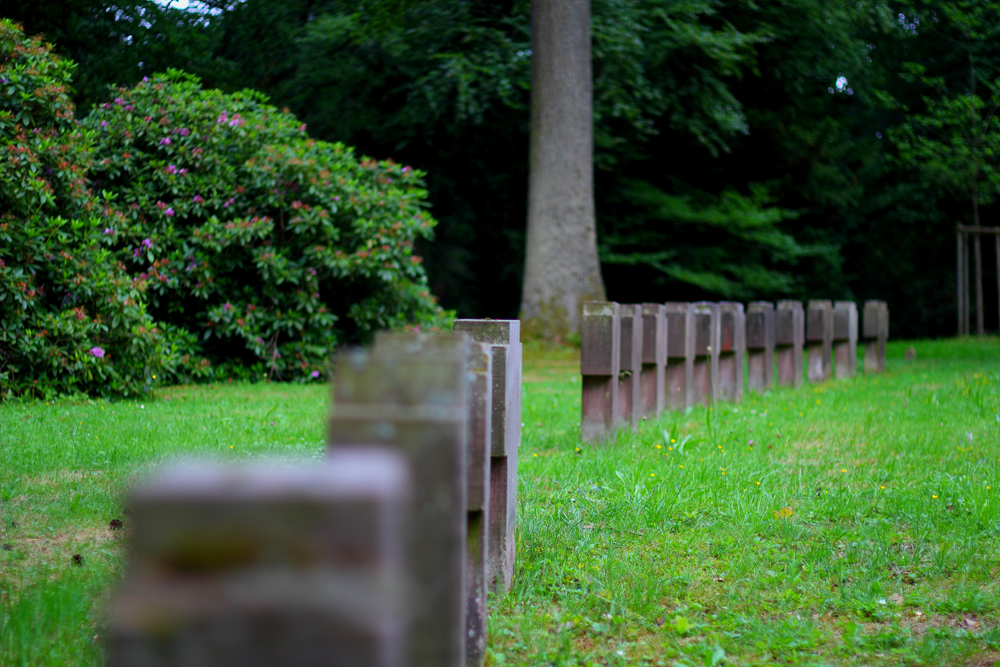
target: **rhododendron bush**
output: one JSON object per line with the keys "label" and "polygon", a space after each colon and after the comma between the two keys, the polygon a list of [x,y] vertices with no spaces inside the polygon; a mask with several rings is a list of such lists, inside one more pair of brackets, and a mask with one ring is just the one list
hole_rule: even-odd
{"label": "rhododendron bush", "polygon": [[114,192],[126,219],[106,230],[119,260],[149,283],[147,295],[153,316],[191,333],[191,353],[281,378],[311,377],[324,366],[336,342],[364,339],[375,329],[436,323],[443,315],[428,290],[425,272],[412,247],[418,237],[429,237],[434,222],[424,208],[420,175],[407,166],[356,158],[348,146],[309,139],[304,126],[291,115],[266,104],[261,94],[247,91],[231,95],[201,88],[196,78],[174,70],[116,91],[114,99],[94,109],[84,124],[98,135],[92,175],[96,187]]}
{"label": "rhododendron bush", "polygon": [[104,228],[124,223],[126,219],[86,185],[87,166],[94,137],[76,123],[67,90],[73,68],[70,62],[54,57],[40,40],[26,38],[15,24],[0,20],[0,225],[0,395],[28,394],[48,395],[58,391],[126,395],[146,390],[164,363],[164,337],[144,310],[145,279],[130,277],[124,266],[115,261]]}
{"label": "rhododendron bush", "polygon": [[78,123],[66,94],[74,65],[53,55],[42,41],[25,38],[15,23],[0,22],[0,264],[0,392],[4,395],[81,391],[93,394],[130,394],[168,380],[222,375],[308,380],[318,377],[337,343],[366,340],[375,329],[441,325],[449,316],[435,304],[413,242],[430,237],[434,222],[425,209],[420,174],[405,166],[355,157],[350,147],[308,139],[304,125],[251,91],[228,95],[201,88],[196,78],[174,71],[114,91],[113,98]]}

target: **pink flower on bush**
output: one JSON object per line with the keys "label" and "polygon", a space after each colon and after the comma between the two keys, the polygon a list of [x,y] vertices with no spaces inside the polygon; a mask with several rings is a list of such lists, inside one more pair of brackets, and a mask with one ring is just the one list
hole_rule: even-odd
{"label": "pink flower on bush", "polygon": [[106,352],[100,347],[95,346],[88,351],[93,357],[100,358],[104,358]]}
{"label": "pink flower on bush", "polygon": [[170,217],[174,215],[174,212],[172,208],[169,207],[164,210],[164,215]]}
{"label": "pink flower on bush", "polygon": [[321,373],[317,370],[313,370],[315,371],[312,371],[311,376],[313,378],[319,378],[320,374]]}
{"label": "pink flower on bush", "polygon": [[175,174],[179,171],[178,170],[176,166],[171,164],[166,167],[165,170],[168,174]]}
{"label": "pink flower on bush", "polygon": [[159,143],[161,145],[170,145],[172,140],[168,137],[164,137]]}
{"label": "pink flower on bush", "polygon": [[202,203],[205,201],[203,197],[199,195],[195,195],[193,198],[193,202],[196,203]]}

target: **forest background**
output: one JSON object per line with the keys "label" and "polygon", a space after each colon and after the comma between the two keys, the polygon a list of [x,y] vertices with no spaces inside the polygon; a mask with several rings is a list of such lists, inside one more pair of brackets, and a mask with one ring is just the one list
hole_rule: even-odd
{"label": "forest background", "polygon": [[[982,225],[994,225],[996,110],[1000,81],[1000,3],[978,1],[937,3],[840,0],[592,0],[596,201],[599,249],[609,298],[628,302],[709,299],[842,298],[888,300],[892,311],[894,337],[942,336],[955,332],[955,224],[972,224],[974,195]],[[146,0],[1,0],[0,14],[22,23],[27,34],[43,34],[59,53],[77,62],[74,98],[81,116],[107,96],[109,84],[129,85],[155,72],[177,67],[226,92],[255,88],[305,121],[311,137],[354,145],[360,154],[393,159],[424,171],[437,237],[420,248],[439,303],[463,316],[516,317],[521,295],[526,215],[530,89],[530,2],[526,0],[214,0],[166,5]],[[998,330],[995,264],[986,243],[984,274],[986,328]]]}

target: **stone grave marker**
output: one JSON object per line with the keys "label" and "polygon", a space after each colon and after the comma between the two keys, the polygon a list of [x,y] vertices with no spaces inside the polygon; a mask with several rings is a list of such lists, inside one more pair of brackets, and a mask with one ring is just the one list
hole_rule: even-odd
{"label": "stone grave marker", "polygon": [[695,356],[693,374],[693,399],[695,404],[713,405],[718,402],[719,396],[720,309],[718,303],[704,302],[693,303],[695,338],[694,350]]}
{"label": "stone grave marker", "polygon": [[772,302],[756,301],[748,304],[746,316],[746,332],[748,383],[748,390],[762,393],[772,387],[775,358],[775,308]]}
{"label": "stone grave marker", "polygon": [[775,338],[776,362],[778,373],[778,385],[800,388],[803,380],[803,349],[805,337],[804,313],[802,303],[798,301],[782,300],[777,303],[775,315]]}
{"label": "stone grave marker", "polygon": [[132,526],[129,572],[110,602],[107,667],[402,667],[415,664],[407,661],[408,615],[412,601],[406,579],[412,494],[407,467],[397,452],[373,449],[343,449],[321,464],[305,467],[282,465],[225,466],[206,463],[169,466],[131,493]]}
{"label": "stone grave marker", "polygon": [[474,342],[470,345],[469,370],[471,377],[469,404],[467,519],[467,534],[466,567],[468,598],[466,613],[466,667],[477,667],[484,664],[487,644],[487,605],[490,582],[488,557],[489,531],[490,469],[492,446],[491,418],[492,414],[492,345]]}
{"label": "stone grave marker", "polygon": [[665,404],[665,378],[667,339],[667,330],[666,309],[664,305],[645,303],[642,306],[643,329],[642,334],[642,367],[640,383],[640,401],[639,410],[641,418],[654,418],[663,411]]}
{"label": "stone grave marker", "polygon": [[852,301],[835,301],[833,313],[834,322],[833,345],[834,378],[846,378],[854,375],[856,368],[858,328],[858,314],[856,304]]}
{"label": "stone grave marker", "polygon": [[889,311],[886,302],[875,300],[865,301],[863,315],[863,334],[865,349],[865,372],[883,372],[885,368],[886,343],[889,335]]}
{"label": "stone grave marker", "polygon": [[744,361],[746,345],[746,323],[743,304],[735,302],[719,302],[720,331],[718,395],[720,399],[738,402],[742,401],[744,382]]}
{"label": "stone grave marker", "polygon": [[669,302],[664,305],[666,312],[667,328],[667,357],[665,373],[666,394],[665,399],[666,406],[676,410],[683,410],[694,405],[693,385],[695,338],[694,315],[692,304],[687,302]]}
{"label": "stone grave marker", "polygon": [[618,401],[621,347],[620,340],[620,306],[613,302],[584,302],[581,327],[581,371],[582,381],[581,436],[583,442],[593,443],[603,441],[613,436],[619,411]]}
{"label": "stone grave marker", "polygon": [[457,320],[454,327],[456,332],[465,333],[478,343],[491,345],[492,367],[491,429],[490,492],[488,530],[488,582],[492,590],[508,592],[512,583],[516,560],[516,513],[518,450],[521,438],[522,347],[518,320]]}
{"label": "stone grave marker", "polygon": [[466,661],[467,557],[467,503],[468,371],[469,339],[463,334],[420,334],[378,333],[372,351],[350,350],[338,354],[333,386],[333,406],[328,425],[328,441],[331,453],[345,446],[391,446],[403,454],[409,466],[414,490],[413,542],[408,563],[413,584],[411,639],[405,663],[410,667],[458,667]]}
{"label": "stone grave marker", "polygon": [[640,413],[639,401],[641,389],[641,379],[643,343],[643,318],[641,305],[621,304],[619,308],[620,344],[620,369],[618,393],[618,423],[624,425],[630,425],[633,431],[637,432]]}
{"label": "stone grave marker", "polygon": [[809,300],[806,316],[806,336],[808,356],[807,377],[810,382],[820,382],[830,379],[832,375],[833,312],[832,302],[828,300]]}

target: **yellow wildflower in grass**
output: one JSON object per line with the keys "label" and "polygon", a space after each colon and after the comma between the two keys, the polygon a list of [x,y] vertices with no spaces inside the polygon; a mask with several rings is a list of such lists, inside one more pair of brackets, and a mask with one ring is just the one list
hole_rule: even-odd
{"label": "yellow wildflower in grass", "polygon": [[934,499],[936,499],[939,497],[936,495],[932,495],[933,500]]}

